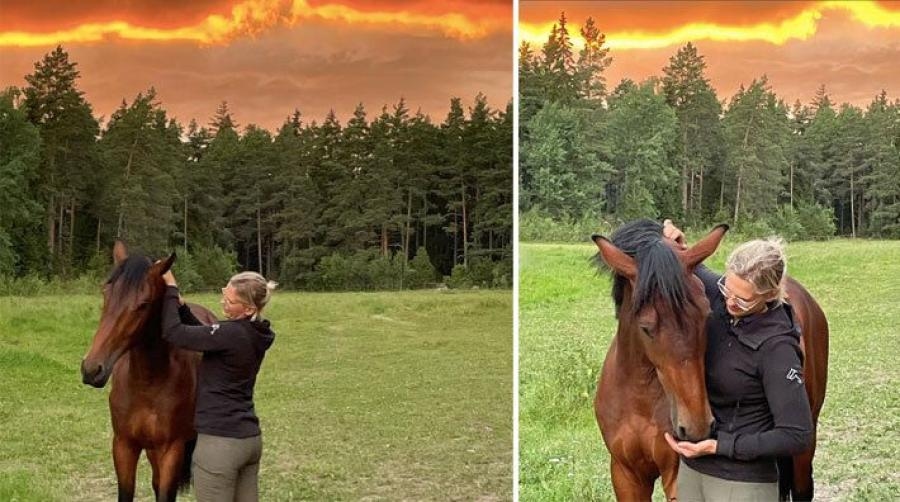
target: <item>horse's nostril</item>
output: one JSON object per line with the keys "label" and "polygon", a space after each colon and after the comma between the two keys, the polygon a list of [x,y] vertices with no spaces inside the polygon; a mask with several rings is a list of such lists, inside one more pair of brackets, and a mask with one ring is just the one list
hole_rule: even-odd
{"label": "horse's nostril", "polygon": [[678,426],[677,430],[679,439],[685,439],[686,437],[686,431],[684,427],[682,426]]}

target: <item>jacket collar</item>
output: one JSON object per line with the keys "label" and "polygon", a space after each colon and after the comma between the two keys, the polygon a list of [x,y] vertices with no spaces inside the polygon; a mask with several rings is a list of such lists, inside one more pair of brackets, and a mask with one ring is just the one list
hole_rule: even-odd
{"label": "jacket collar", "polygon": [[752,349],[756,350],[769,339],[781,335],[791,335],[799,340],[799,331],[796,326],[791,306],[783,302],[773,301],[767,303],[767,310],[739,318],[735,318],[728,315],[730,329],[736,336],[741,343]]}

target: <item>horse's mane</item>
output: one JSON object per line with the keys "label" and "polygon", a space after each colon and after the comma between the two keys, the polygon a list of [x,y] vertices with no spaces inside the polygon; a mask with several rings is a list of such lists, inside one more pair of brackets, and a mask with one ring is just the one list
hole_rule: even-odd
{"label": "horse's mane", "polygon": [[105,284],[113,284],[121,280],[123,285],[128,289],[138,288],[144,280],[151,265],[151,260],[146,256],[139,254],[135,254],[129,256],[114,268]]}
{"label": "horse's mane", "polygon": [[[636,260],[638,269],[638,278],[633,297],[632,313],[638,312],[658,295],[673,308],[676,315],[683,312],[687,298],[682,265],[672,248],[664,242],[662,233],[663,227],[657,222],[647,219],[639,219],[627,223],[616,230],[611,237],[611,242],[619,249]],[[612,296],[616,306],[617,318],[621,309],[628,280],[610,269],[599,254],[594,257],[595,264],[613,274]]]}

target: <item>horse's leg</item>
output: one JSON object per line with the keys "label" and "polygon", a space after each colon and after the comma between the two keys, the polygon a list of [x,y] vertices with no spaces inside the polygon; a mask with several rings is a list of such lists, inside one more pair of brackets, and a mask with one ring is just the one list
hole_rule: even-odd
{"label": "horse's leg", "polygon": [[159,447],[155,453],[158,459],[157,468],[159,475],[159,490],[156,498],[157,502],[173,502],[176,500],[179,482],[181,477],[185,445],[184,441],[175,441]]}
{"label": "horse's leg", "polygon": [[136,470],[141,448],[125,438],[115,435],[113,441],[113,457],[115,469],[117,477],[118,491],[118,502],[131,502],[134,497]]}
{"label": "horse's leg", "polygon": [[[671,459],[667,457],[663,466],[661,466],[661,482],[667,501],[673,501],[677,500],[677,479],[679,467],[679,457],[676,455],[670,455]],[[667,444],[665,448],[669,448]]]}
{"label": "horse's leg", "polygon": [[650,501],[653,490],[653,482],[647,483],[647,480],[643,479],[632,470],[626,467],[613,458],[611,462],[611,473],[613,487],[616,495],[616,499],[621,502],[644,501]]}
{"label": "horse's leg", "polygon": [[158,501],[159,497],[159,480],[160,476],[159,459],[159,447],[148,449],[146,451],[148,460],[151,465],[152,477],[152,485],[155,497]]}

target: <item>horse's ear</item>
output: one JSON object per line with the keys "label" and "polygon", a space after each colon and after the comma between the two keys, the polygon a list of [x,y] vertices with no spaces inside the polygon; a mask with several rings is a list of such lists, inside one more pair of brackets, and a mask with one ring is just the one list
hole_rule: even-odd
{"label": "horse's ear", "polygon": [[598,247],[602,258],[614,271],[632,281],[636,280],[637,272],[637,265],[634,259],[619,249],[606,238],[597,234],[593,234],[592,239]]}
{"label": "horse's ear", "polygon": [[715,252],[725,234],[729,229],[728,224],[719,224],[709,234],[699,241],[693,246],[682,253],[682,260],[685,266],[689,270],[693,270],[693,268]]}
{"label": "horse's ear", "polygon": [[172,251],[172,254],[167,258],[159,261],[153,264],[152,269],[153,272],[161,276],[170,270],[175,261],[177,257],[176,253]]}
{"label": "horse's ear", "polygon": [[128,257],[128,252],[127,247],[123,241],[117,239],[114,244],[113,248],[113,252],[114,264],[118,265]]}

